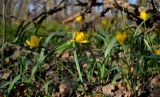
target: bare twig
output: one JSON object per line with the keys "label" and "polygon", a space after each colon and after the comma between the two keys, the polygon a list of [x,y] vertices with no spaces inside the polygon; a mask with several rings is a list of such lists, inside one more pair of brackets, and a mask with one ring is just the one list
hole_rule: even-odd
{"label": "bare twig", "polygon": [[[71,5],[76,6],[87,6],[89,7],[85,9],[81,12],[75,14],[71,16],[63,21],[61,22],[64,24],[72,22],[74,20],[75,20],[76,17],[82,15],[84,17],[88,10],[91,9],[91,6],[97,6],[102,6],[103,4],[103,2],[96,2],[92,3],[92,5],[91,4],[91,2],[89,3],[85,3],[78,0],[77,0],[78,4],[70,4],[72,3],[66,5],[69,6]],[[105,12],[106,14],[105,9],[101,14],[102,15],[104,15]],[[107,12],[108,10],[109,9],[106,10]]]}
{"label": "bare twig", "polygon": [[[29,24],[37,20],[37,19],[39,19],[36,25],[40,25],[49,15],[51,15],[57,12],[60,11],[66,7],[66,5],[64,5],[60,7],[57,7],[57,6],[49,10],[49,11],[46,12],[43,12],[39,15],[32,19],[32,21],[29,22],[27,24],[24,24],[25,23],[25,21],[22,21],[20,24],[16,32],[16,34],[15,35],[16,37],[19,36],[20,32],[23,32],[23,31]],[[30,13],[28,13],[27,18],[30,15]],[[21,33],[23,37],[23,33]],[[59,6],[59,5],[58,5]],[[40,19],[39,18],[40,18]]]}
{"label": "bare twig", "polygon": [[153,11],[156,11],[154,0],[151,0],[151,4],[152,4]]}
{"label": "bare twig", "polygon": [[[64,9],[68,6],[71,6],[68,4],[61,6],[64,1],[65,0],[62,0],[57,6],[53,8],[46,12],[44,12],[40,14],[36,17],[32,19],[32,20],[27,22],[27,24],[23,24],[26,22],[24,21],[22,21],[19,26],[16,32],[15,36],[19,36],[19,35],[21,31],[22,37],[23,35],[23,31],[30,23],[34,23],[38,30],[38,27],[39,29],[38,25],[42,25],[41,24],[48,16],[53,14]],[[78,0],[79,2],[77,3],[80,3],[76,5],[79,6],[86,6],[86,9],[81,12],[81,13],[79,14],[83,16],[91,10],[92,6],[98,6],[103,5],[103,3],[99,3],[95,1],[97,0],[89,0],[88,3],[84,3]],[[31,14],[29,13],[28,13],[27,17]],[[34,21],[39,20],[36,22]]]}
{"label": "bare twig", "polygon": [[[38,6],[35,8],[25,16],[25,17],[21,22],[18,27],[16,33],[15,34],[16,38],[17,36],[19,33],[19,32],[23,32],[24,28],[24,26],[23,26],[25,22],[25,21],[29,20],[27,18],[31,15],[31,13],[37,10],[37,8],[41,7],[39,6]],[[45,4],[48,0],[46,0],[41,4]],[[27,21],[29,22],[28,23],[32,22],[32,20]]]}

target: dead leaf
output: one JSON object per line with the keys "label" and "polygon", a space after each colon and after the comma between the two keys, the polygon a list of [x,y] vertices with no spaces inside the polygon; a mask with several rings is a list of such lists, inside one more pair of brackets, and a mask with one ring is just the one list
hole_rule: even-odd
{"label": "dead leaf", "polygon": [[2,79],[8,79],[8,78],[11,74],[13,72],[9,70],[9,72],[7,69],[7,72],[6,70],[2,76]]}
{"label": "dead leaf", "polygon": [[92,76],[91,79],[92,82],[96,82],[97,80],[97,78]]}
{"label": "dead leaf", "polygon": [[122,82],[116,82],[115,87],[119,88],[117,89],[120,90],[124,90],[124,88],[122,84]]}
{"label": "dead leaf", "polygon": [[102,86],[98,86],[92,91],[95,93],[102,93]]}
{"label": "dead leaf", "polygon": [[63,53],[63,55],[61,57],[62,60],[68,60],[70,55],[70,53],[68,52],[67,52]]}
{"label": "dead leaf", "polygon": [[115,89],[115,86],[111,84],[109,84],[107,85],[102,87],[102,90],[103,94],[108,95],[114,96],[113,95],[115,94],[111,91]]}
{"label": "dead leaf", "polygon": [[124,97],[131,97],[131,92],[129,91],[125,92],[124,93]]}
{"label": "dead leaf", "polygon": [[12,55],[11,54],[11,59],[14,60],[16,60],[20,55],[20,50],[18,48],[17,51],[16,49]]}
{"label": "dead leaf", "polygon": [[160,97],[160,85],[156,86],[155,86],[151,92],[150,96],[151,95],[150,97]]}
{"label": "dead leaf", "polygon": [[58,93],[52,93],[52,96],[50,97],[60,97]]}
{"label": "dead leaf", "polygon": [[87,68],[88,64],[84,63],[86,64],[83,64],[82,66],[84,69]]}
{"label": "dead leaf", "polygon": [[120,91],[117,91],[113,93],[115,94],[114,97],[122,97],[123,95],[124,94]]}
{"label": "dead leaf", "polygon": [[70,84],[65,82],[64,82],[60,84],[59,87],[59,92],[61,96],[61,97],[65,97],[69,96],[72,92],[73,91]]}
{"label": "dead leaf", "polygon": [[156,76],[151,80],[150,85],[153,89],[154,86],[160,85],[160,74]]}

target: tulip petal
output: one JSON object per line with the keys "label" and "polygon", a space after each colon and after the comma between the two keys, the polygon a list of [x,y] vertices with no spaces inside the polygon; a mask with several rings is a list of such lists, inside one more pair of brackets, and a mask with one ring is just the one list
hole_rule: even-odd
{"label": "tulip petal", "polygon": [[28,40],[26,40],[26,44],[29,46],[32,46],[30,41]]}
{"label": "tulip petal", "polygon": [[120,43],[118,44],[123,45],[124,42],[127,37],[127,33],[126,32],[122,32],[122,33],[118,31],[116,33],[116,40]]}
{"label": "tulip petal", "polygon": [[71,42],[85,43],[88,43],[90,41],[84,39],[88,37],[85,36],[88,35],[83,32],[74,32],[73,35]]}
{"label": "tulip petal", "polygon": [[155,55],[160,55],[160,49],[156,49],[158,50],[154,50]]}
{"label": "tulip petal", "polygon": [[34,36],[31,37],[31,42],[33,47],[39,47],[39,41],[38,37]]}

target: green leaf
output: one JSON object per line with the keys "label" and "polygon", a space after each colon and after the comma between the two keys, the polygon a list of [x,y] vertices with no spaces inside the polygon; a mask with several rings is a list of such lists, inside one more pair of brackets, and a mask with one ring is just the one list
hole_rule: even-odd
{"label": "green leaf", "polygon": [[39,66],[40,66],[44,63],[44,59],[47,57],[44,55],[45,50],[46,49],[42,48],[40,54],[38,61],[34,67],[31,74],[31,80],[32,80]]}
{"label": "green leaf", "polygon": [[50,40],[51,40],[55,33],[50,34],[47,38],[46,38],[44,43],[45,47],[47,47]]}
{"label": "green leaf", "polygon": [[6,83],[1,83],[0,85],[0,89],[1,89],[7,86],[12,82],[9,81],[4,82]]}
{"label": "green leaf", "polygon": [[27,71],[28,68],[27,61],[28,61],[26,56],[22,56],[20,62],[20,75],[23,75],[26,69]]}
{"label": "green leaf", "polygon": [[107,47],[105,51],[104,57],[106,58],[111,52],[112,48],[113,48],[116,41],[115,38],[113,38],[110,43]]}
{"label": "green leaf", "polygon": [[106,67],[105,69],[105,64],[102,64],[101,68],[100,69],[100,78],[104,78]]}
{"label": "green leaf", "polygon": [[43,87],[45,90],[46,95],[48,95],[48,87],[51,82],[52,81],[49,81],[45,83]]}
{"label": "green leaf", "polygon": [[[80,68],[80,67],[77,55],[76,48],[74,51],[74,58],[76,66],[77,72],[78,70],[79,79],[82,83],[83,82],[82,75]],[[73,47],[75,48],[75,43],[73,43]]]}
{"label": "green leaf", "polygon": [[151,47],[146,39],[144,39],[144,43],[145,43],[150,52],[152,52],[152,48]]}
{"label": "green leaf", "polygon": [[160,56],[152,54],[153,55],[147,56],[145,56],[146,58],[155,59],[159,60],[160,58]]}
{"label": "green leaf", "polygon": [[55,53],[60,53],[64,51],[66,49],[70,47],[72,43],[69,41],[70,42],[66,42],[61,45],[55,49],[54,53],[57,54]]}
{"label": "green leaf", "polygon": [[119,73],[115,75],[112,81],[112,84],[115,85],[117,80],[121,78],[121,74]]}
{"label": "green leaf", "polygon": [[16,76],[10,84],[8,90],[7,88],[8,94],[9,94],[11,90],[12,90],[14,85],[17,81],[21,79],[21,75],[17,75],[19,76]]}

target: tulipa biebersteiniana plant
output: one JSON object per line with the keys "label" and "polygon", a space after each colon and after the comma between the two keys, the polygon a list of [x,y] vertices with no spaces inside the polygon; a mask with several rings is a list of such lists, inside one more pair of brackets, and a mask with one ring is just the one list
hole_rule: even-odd
{"label": "tulipa biebersteiniana plant", "polygon": [[40,38],[34,35],[30,37],[32,38],[30,40],[26,40],[26,44],[31,48],[35,48],[39,47],[39,43],[42,37],[40,37]]}

